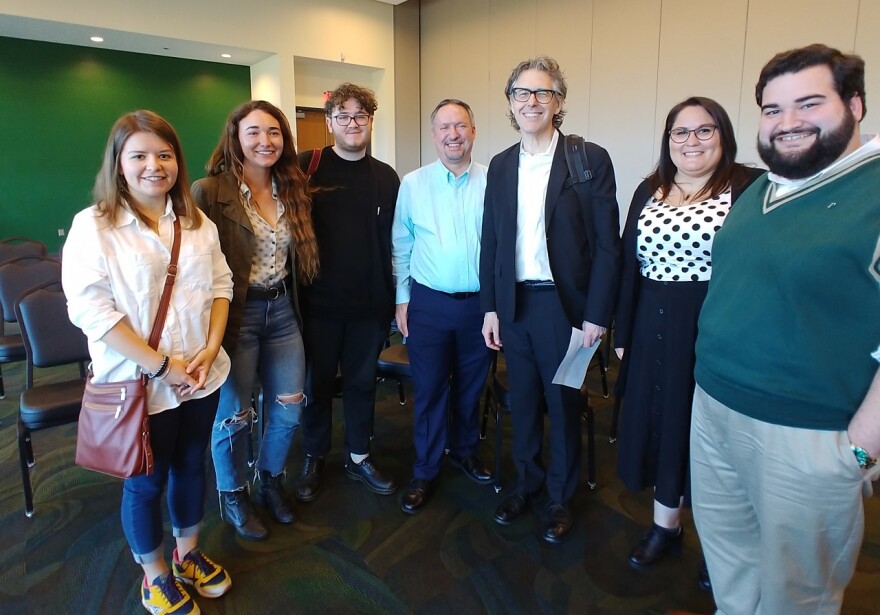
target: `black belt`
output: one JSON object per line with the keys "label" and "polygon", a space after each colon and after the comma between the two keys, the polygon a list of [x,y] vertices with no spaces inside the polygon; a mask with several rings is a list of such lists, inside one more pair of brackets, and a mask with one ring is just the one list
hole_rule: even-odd
{"label": "black belt", "polygon": [[530,290],[534,290],[551,289],[555,287],[554,281],[550,280],[523,280],[525,281],[518,282],[517,285],[525,289]]}
{"label": "black belt", "polygon": [[269,287],[257,286],[249,286],[247,290],[246,299],[249,300],[274,300],[287,295],[286,284],[282,283],[279,285]]}
{"label": "black belt", "polygon": [[475,297],[479,295],[479,291],[469,292],[460,292],[450,293],[442,291],[435,291],[454,299],[459,300],[467,299]]}

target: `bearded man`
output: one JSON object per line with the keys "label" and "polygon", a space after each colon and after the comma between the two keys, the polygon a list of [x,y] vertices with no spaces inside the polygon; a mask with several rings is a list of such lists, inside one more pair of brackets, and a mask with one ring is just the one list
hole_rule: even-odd
{"label": "bearded man", "polygon": [[706,557],[719,614],[838,613],[857,560],[863,536],[863,497],[869,496],[880,469],[876,462],[880,445],[880,136],[859,134],[858,126],[865,113],[864,60],[820,44],[778,54],[763,68],[755,92],[761,111],[757,149],[770,171],[741,196],[714,242],[712,279],[699,323],[691,441],[693,513]]}

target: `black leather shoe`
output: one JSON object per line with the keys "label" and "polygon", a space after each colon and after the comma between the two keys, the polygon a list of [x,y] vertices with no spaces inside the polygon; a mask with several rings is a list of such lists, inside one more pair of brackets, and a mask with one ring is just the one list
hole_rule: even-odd
{"label": "black leather shoe", "polygon": [[296,482],[295,491],[296,499],[302,502],[312,502],[317,496],[321,482],[321,476],[324,466],[324,462],[323,458],[307,455],[303,466],[302,471]]}
{"label": "black leather shoe", "polygon": [[462,470],[467,477],[480,484],[485,484],[490,482],[494,479],[494,475],[492,471],[482,463],[476,455],[464,456],[459,456],[450,452],[448,455],[449,461],[456,467]]}
{"label": "black leather shoe", "polygon": [[396,492],[397,487],[393,480],[384,476],[378,468],[374,465],[369,456],[360,463],[356,463],[350,459],[345,463],[345,469],[346,473],[349,478],[363,482],[369,489],[378,494],[383,495],[391,495]]}
{"label": "black leather shoe", "polygon": [[221,518],[234,527],[238,535],[248,540],[265,540],[268,536],[268,530],[256,514],[246,491],[242,490],[227,492],[220,492],[220,500]]}
{"label": "black leather shoe", "polygon": [[259,496],[263,506],[267,509],[271,517],[279,524],[292,524],[295,520],[295,514],[291,507],[283,485],[284,474],[280,474],[273,477],[269,471],[259,470],[258,475],[260,483],[259,492]]}
{"label": "black leather shoe", "polygon": [[631,553],[629,559],[630,565],[638,570],[654,563],[671,553],[676,553],[680,551],[683,537],[683,529],[669,530],[653,524],[651,528]]}
{"label": "black leather shoe", "polygon": [[427,503],[433,491],[433,485],[432,481],[425,479],[413,479],[409,484],[403,494],[401,506],[401,510],[405,513],[412,515],[418,514]]}
{"label": "black leather shoe", "polygon": [[573,522],[570,510],[566,505],[551,502],[547,505],[546,510],[547,516],[542,537],[546,542],[554,544],[560,543],[569,532],[572,526]]}
{"label": "black leather shoe", "polygon": [[707,592],[712,592],[712,586],[711,581],[708,570],[706,561],[707,560],[703,559],[700,566],[698,574],[698,586],[700,590]]}
{"label": "black leather shoe", "polygon": [[528,508],[528,501],[524,495],[517,493],[513,493],[504,498],[496,510],[494,518],[495,522],[501,525],[506,526],[511,524],[521,517]]}

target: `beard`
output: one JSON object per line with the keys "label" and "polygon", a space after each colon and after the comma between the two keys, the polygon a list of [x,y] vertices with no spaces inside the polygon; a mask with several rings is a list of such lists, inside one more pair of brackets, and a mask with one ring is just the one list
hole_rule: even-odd
{"label": "beard", "polygon": [[791,153],[781,153],[776,148],[774,142],[779,137],[798,132],[810,132],[810,130],[780,132],[772,137],[769,143],[762,142],[758,136],[757,145],[759,155],[773,174],[789,179],[803,179],[816,174],[837,160],[846,150],[851,140],[856,127],[855,117],[850,109],[846,107],[843,119],[836,128],[821,133],[816,127],[811,130],[818,136],[811,147],[802,151]]}

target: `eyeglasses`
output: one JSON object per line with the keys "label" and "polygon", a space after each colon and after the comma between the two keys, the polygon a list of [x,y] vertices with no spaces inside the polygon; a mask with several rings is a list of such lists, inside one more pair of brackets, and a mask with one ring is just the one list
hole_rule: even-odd
{"label": "eyeglasses", "polygon": [[687,142],[692,132],[700,141],[706,141],[710,139],[714,136],[717,126],[711,124],[707,124],[691,130],[682,127],[678,128],[674,128],[669,131],[669,136],[672,141],[679,144]]}
{"label": "eyeglasses", "polygon": [[525,88],[512,88],[510,92],[511,98],[518,102],[528,102],[533,93],[534,94],[536,101],[541,104],[549,104],[558,93],[556,90],[541,89],[533,90]]}
{"label": "eyeglasses", "polygon": [[358,126],[366,126],[369,122],[370,116],[366,114],[360,114],[352,116],[345,114],[340,114],[333,116],[339,125],[344,127],[349,125],[353,119]]}

